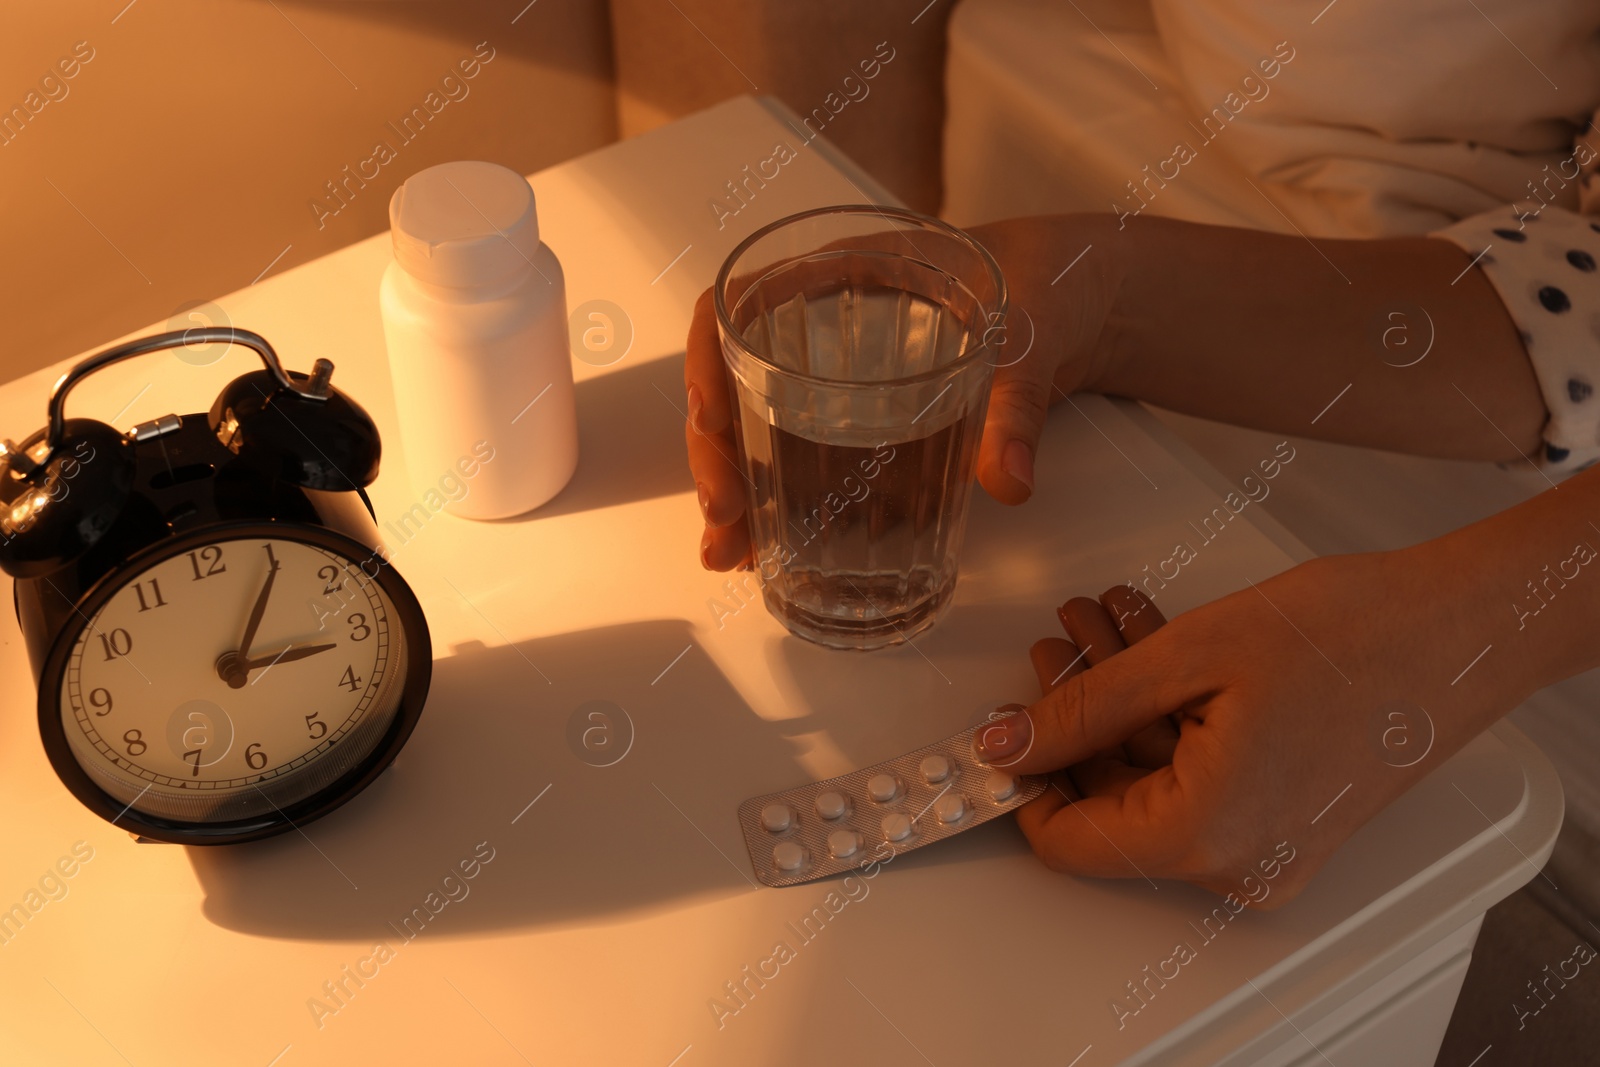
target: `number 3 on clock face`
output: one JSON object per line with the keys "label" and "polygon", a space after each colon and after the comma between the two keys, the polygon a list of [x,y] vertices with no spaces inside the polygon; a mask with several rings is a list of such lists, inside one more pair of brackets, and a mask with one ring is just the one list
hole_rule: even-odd
{"label": "number 3 on clock face", "polygon": [[[394,594],[348,553],[282,532],[277,536],[235,536],[183,547],[126,575],[81,626],[59,678],[59,725],[73,759],[100,789],[143,814],[188,822],[236,822],[283,812],[364,763],[391,733],[407,682],[409,643]],[[407,612],[421,613],[401,582]]]}

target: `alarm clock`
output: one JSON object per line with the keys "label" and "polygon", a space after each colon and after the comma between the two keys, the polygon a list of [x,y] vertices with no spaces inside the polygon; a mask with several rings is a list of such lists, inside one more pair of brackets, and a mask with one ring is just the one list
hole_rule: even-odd
{"label": "alarm clock", "polygon": [[[380,468],[380,436],[367,412],[331,384],[333,363],[319,358],[310,374],[286,372],[266,339],[238,328],[207,328],[158,334],[113,347],[79,362],[52,389],[46,427],[0,451],[0,568],[13,577],[15,609],[38,687],[38,723],[45,753],[61,782],[90,810],[142,840],[201,845],[245,842],[304,826],[354,797],[393,761],[419,720],[431,676],[431,643],[421,605],[386,557],[366,490]],[[165,416],[120,432],[104,422],[65,416],[67,395],[84,378],[113,363],[165,349],[212,342],[253,348],[265,366],[229,383],[207,413]]]}

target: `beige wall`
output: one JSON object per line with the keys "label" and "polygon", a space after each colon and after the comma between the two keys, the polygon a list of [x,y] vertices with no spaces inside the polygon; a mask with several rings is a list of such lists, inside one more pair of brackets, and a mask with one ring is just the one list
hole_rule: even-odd
{"label": "beige wall", "polygon": [[757,93],[777,96],[827,138],[911,207],[932,213],[939,208],[944,100],[945,31],[953,0],[677,0],[611,0],[622,136],[633,135],[738,94]]}
{"label": "beige wall", "polygon": [[[617,134],[606,0],[539,0],[512,23],[527,1],[135,0],[28,3],[27,14],[11,13],[0,41],[0,110],[25,109],[0,129],[0,380],[6,380],[171,315],[179,308],[247,285],[270,266],[274,273],[385,229],[388,196],[409,173],[444,160],[481,157],[527,173],[607,143]],[[344,179],[344,167],[378,173],[362,187],[350,179],[344,203],[330,195],[325,182]],[[428,117],[408,143],[389,126],[416,108]],[[472,79],[455,68],[488,41]],[[79,43],[80,60],[70,79],[57,66]],[[374,147],[382,140],[394,148],[394,159],[374,163]]]}

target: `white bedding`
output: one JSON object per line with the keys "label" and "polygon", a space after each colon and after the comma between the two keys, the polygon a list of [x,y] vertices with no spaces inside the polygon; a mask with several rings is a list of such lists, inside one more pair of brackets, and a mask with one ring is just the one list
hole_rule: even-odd
{"label": "white bedding", "polygon": [[1315,236],[1362,236],[1428,232],[1533,193],[1562,207],[1578,208],[1580,184],[1560,177],[1600,105],[1600,6],[1589,0],[1332,0],[1326,7],[1255,0],[962,0],[950,19],[945,165],[946,215],[962,225],[1022,210],[1142,210],[1200,221],[1296,230]]}

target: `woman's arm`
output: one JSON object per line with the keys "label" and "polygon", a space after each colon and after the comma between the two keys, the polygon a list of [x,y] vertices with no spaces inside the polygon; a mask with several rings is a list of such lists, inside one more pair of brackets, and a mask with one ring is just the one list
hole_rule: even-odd
{"label": "woman's arm", "polygon": [[[1107,347],[1096,377],[1082,386],[1233,424],[1423,455],[1503,461],[1532,455],[1538,449],[1546,408],[1516,328],[1490,282],[1461,249],[1439,238],[1318,240],[1150,217],[1130,220],[1125,230],[1107,224],[1095,250],[1109,256],[1117,285],[1101,343]],[[1075,231],[1071,219],[1052,224]]]}

